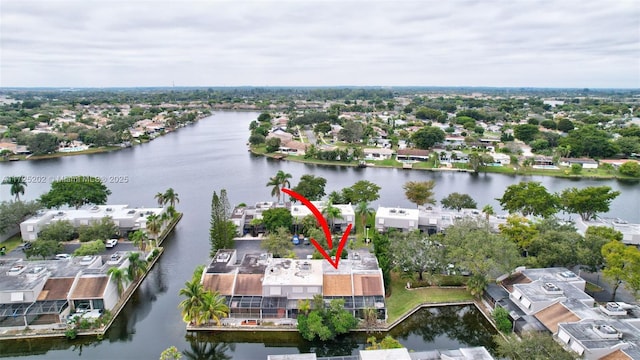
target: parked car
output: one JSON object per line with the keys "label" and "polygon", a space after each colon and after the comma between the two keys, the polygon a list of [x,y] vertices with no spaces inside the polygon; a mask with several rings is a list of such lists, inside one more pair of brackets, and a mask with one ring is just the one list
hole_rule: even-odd
{"label": "parked car", "polygon": [[59,254],[55,255],[55,259],[58,260],[69,260],[71,259],[71,255],[70,254],[62,253],[63,254]]}
{"label": "parked car", "polygon": [[23,251],[30,249],[32,247],[32,243],[30,242],[26,242],[24,243],[20,246],[20,249]]}
{"label": "parked car", "polygon": [[82,303],[76,307],[76,313],[85,313],[91,311],[91,309],[90,304],[86,303]]}
{"label": "parked car", "polygon": [[115,239],[110,239],[106,241],[106,245],[105,243],[106,248],[111,248],[115,247],[118,243],[118,239],[113,238]]}

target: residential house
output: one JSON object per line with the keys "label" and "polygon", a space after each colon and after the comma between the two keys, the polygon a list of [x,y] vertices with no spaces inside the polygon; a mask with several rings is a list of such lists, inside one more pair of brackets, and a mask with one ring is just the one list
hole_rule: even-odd
{"label": "residential house", "polygon": [[598,167],[598,162],[592,159],[588,158],[561,158],[559,162],[559,165],[564,166],[571,166],[575,164],[581,165],[583,169],[597,169]]}
{"label": "residential house", "polygon": [[287,143],[293,140],[293,135],[287,132],[283,129],[283,128],[279,127],[270,132],[267,136],[266,139],[272,138],[276,138],[280,139],[281,143]]}
{"label": "residential house", "polygon": [[202,284],[206,290],[216,291],[225,296],[230,309],[229,317],[222,322],[228,325],[241,325],[247,321],[257,321],[269,318],[278,323],[295,323],[300,301],[312,299],[315,295],[322,295],[325,300],[338,299],[345,299],[345,309],[352,311],[354,315],[362,317],[364,309],[370,307],[376,308],[380,319],[386,319],[386,308],[384,304],[384,287],[382,275],[375,256],[368,254],[361,255],[354,253],[351,258],[340,260],[338,268],[334,268],[324,260],[304,260],[272,258],[270,254],[246,254],[238,264],[235,250],[222,249],[218,251],[202,276]]}
{"label": "residential house", "polygon": [[429,161],[429,151],[420,149],[398,149],[396,159],[399,161]]}
{"label": "residential house", "polygon": [[394,153],[395,152],[391,149],[387,148],[364,148],[363,151],[366,160],[384,160],[391,159]]}
{"label": "residential house", "polygon": [[[350,204],[332,204],[332,207],[338,208],[340,211],[340,217],[331,220],[333,226],[332,231],[337,232],[344,232],[348,225],[355,226],[355,212],[353,206]],[[291,204],[289,208],[294,219],[294,222],[298,222],[306,216],[313,215],[310,209],[304,205],[300,204]],[[327,205],[327,202],[323,201],[310,201],[320,212],[323,212]]]}
{"label": "residential house", "polygon": [[20,230],[22,238],[26,241],[33,241],[37,239],[39,233],[43,227],[54,222],[63,220],[71,222],[74,227],[90,224],[99,221],[105,217],[110,217],[114,223],[119,229],[120,235],[125,236],[130,232],[140,229],[145,229],[148,215],[154,215],[160,216],[167,210],[164,208],[131,208],[127,205],[96,205],[94,206],[77,209],[51,210],[40,212],[24,221],[20,225]]}
{"label": "residential house", "polygon": [[[118,286],[107,273],[110,267],[126,268],[129,264],[126,253],[118,252],[105,258],[109,259],[104,263],[101,256],[89,256],[64,260],[23,261],[19,259],[7,259],[0,263],[0,294],[0,327],[8,329],[22,329],[26,327],[47,329],[66,326],[66,317],[79,306],[87,306],[91,309],[113,310],[119,299]],[[130,286],[126,281],[124,287]]]}

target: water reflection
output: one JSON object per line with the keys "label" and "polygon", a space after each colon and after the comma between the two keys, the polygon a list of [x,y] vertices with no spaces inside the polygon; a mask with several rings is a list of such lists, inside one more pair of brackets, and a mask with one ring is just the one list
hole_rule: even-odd
{"label": "water reflection", "polygon": [[189,350],[183,350],[182,353],[186,359],[193,360],[231,360],[232,358],[231,353],[235,351],[235,344],[231,343],[217,342],[211,342],[202,336],[190,334],[185,337],[189,345]]}

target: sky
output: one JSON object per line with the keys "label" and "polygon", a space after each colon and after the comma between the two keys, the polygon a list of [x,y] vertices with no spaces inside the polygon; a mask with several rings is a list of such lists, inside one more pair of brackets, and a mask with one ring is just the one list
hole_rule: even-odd
{"label": "sky", "polygon": [[339,0],[252,1],[188,0],[0,0],[0,87],[127,87],[150,86],[480,86],[505,87],[640,88],[640,0],[425,0],[419,1]]}

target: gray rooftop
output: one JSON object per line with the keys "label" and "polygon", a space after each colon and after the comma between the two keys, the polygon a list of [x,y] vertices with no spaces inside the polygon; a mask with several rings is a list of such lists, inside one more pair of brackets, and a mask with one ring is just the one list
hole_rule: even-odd
{"label": "gray rooftop", "polygon": [[570,283],[557,281],[549,281],[537,280],[530,283],[522,284],[514,284],[514,289],[516,289],[525,296],[532,302],[545,301],[562,298],[572,299],[586,301],[593,301],[593,298],[575,286]]}
{"label": "gray rooftop", "polygon": [[[618,344],[627,343],[636,348],[640,347],[640,328],[634,326],[631,321],[611,320],[595,320],[590,319],[577,322],[560,324],[559,328],[570,334],[574,339],[578,341],[587,349],[597,349],[610,348]],[[613,338],[607,338],[608,335],[602,334],[609,334]],[[616,332],[621,338],[616,337]]]}

